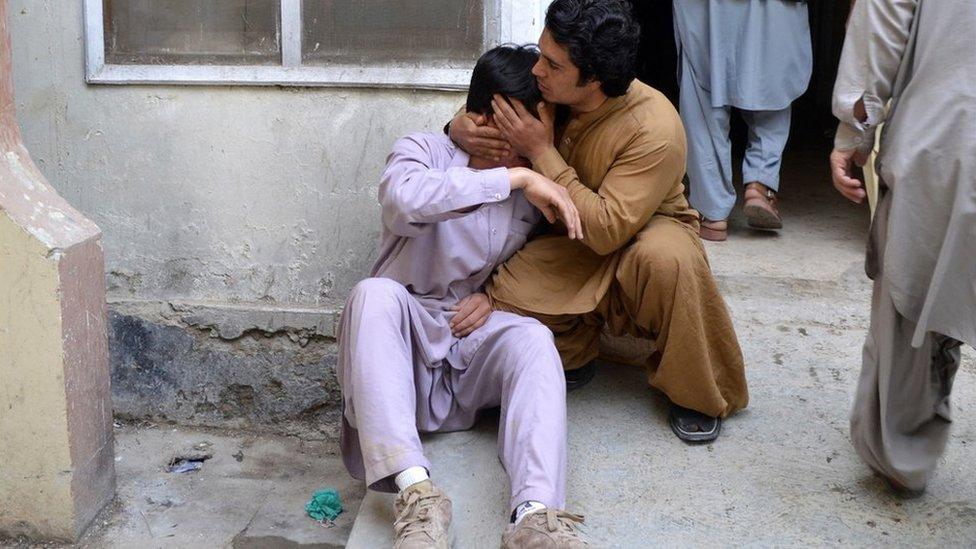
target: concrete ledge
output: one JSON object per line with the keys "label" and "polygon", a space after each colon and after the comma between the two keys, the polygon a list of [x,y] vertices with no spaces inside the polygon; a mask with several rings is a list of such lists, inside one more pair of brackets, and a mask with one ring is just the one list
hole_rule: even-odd
{"label": "concrete ledge", "polygon": [[[335,373],[338,348],[335,336],[341,310],[276,306],[260,303],[213,303],[110,300],[109,337],[113,395],[116,416],[126,420],[151,420],[206,427],[243,428],[307,438],[337,440],[341,395]],[[636,365],[653,351],[653,344],[628,338],[603,337],[602,358]]]}
{"label": "concrete ledge", "polygon": [[340,393],[335,374],[337,343],[325,334],[334,333],[334,311],[275,308],[265,306],[115,301],[109,305],[109,339],[114,401],[117,417],[129,420],[145,419],[197,426],[252,429],[258,431],[294,435],[310,439],[336,439]]}
{"label": "concrete ledge", "polygon": [[[113,398],[117,416],[126,420],[151,420],[206,427],[245,428],[269,433],[288,434],[316,440],[336,440],[341,396],[335,373],[337,354],[336,328],[341,311],[336,307],[312,308],[262,303],[170,302],[113,299],[109,303],[110,360],[112,368]],[[750,319],[755,306],[773,306],[769,297],[784,294],[807,298],[844,299],[854,286],[863,288],[859,263],[841,267],[834,281],[735,276],[719,276],[723,293],[753,304],[737,313]],[[627,337],[619,338],[605,334],[601,341],[601,361],[635,365],[644,364],[654,349],[653,343]]]}
{"label": "concrete ledge", "polygon": [[174,312],[178,313],[182,321],[191,326],[209,330],[212,336],[227,340],[234,340],[251,331],[258,331],[268,336],[284,332],[291,340],[304,346],[310,339],[316,337],[335,338],[340,311],[333,309],[320,309],[243,304],[188,303],[170,304]]}

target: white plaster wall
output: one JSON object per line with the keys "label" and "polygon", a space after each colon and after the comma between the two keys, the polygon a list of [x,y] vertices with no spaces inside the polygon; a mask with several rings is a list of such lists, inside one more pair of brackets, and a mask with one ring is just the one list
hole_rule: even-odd
{"label": "white plaster wall", "polygon": [[27,147],[48,179],[68,200],[97,223],[104,232],[110,299],[191,300],[222,302],[258,302],[332,308],[343,301],[352,284],[365,275],[374,258],[380,222],[374,194],[388,150],[398,136],[419,129],[438,130],[464,99],[461,93],[392,90],[232,87],[91,86],[84,83],[83,22],[81,0],[11,0],[9,5],[18,114]]}

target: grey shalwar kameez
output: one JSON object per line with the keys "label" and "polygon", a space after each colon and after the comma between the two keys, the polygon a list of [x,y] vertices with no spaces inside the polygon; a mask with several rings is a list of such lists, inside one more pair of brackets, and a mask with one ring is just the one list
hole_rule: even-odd
{"label": "grey shalwar kameez", "polygon": [[519,191],[511,191],[506,169],[469,170],[469,157],[442,134],[413,134],[396,142],[378,191],[384,220],[380,254],[369,278],[355,285],[340,321],[338,374],[344,401],[342,451],[348,470],[376,490],[396,491],[391,476],[411,466],[430,467],[417,432],[464,430],[472,426],[480,410],[500,406],[499,455],[510,477],[512,507],[531,499],[556,509],[565,507],[566,430],[565,377],[551,331],[534,319],[495,310],[484,325],[462,339],[452,335],[449,325],[452,305],[480,289],[496,267],[523,245],[540,215]]}
{"label": "grey shalwar kameez", "polygon": [[787,0],[673,0],[675,35],[679,53],[680,113],[688,135],[688,170],[691,206],[709,220],[727,219],[736,201],[732,175],[730,131],[730,111],[733,106],[740,110],[749,128],[748,144],[743,165],[743,182],[760,182],[778,191],[781,159],[790,131],[791,103],[806,90],[812,70],[812,48],[806,3]]}
{"label": "grey shalwar kameez", "polygon": [[[976,2],[969,0],[858,0],[851,16],[834,95],[834,114],[841,120],[835,143],[836,149],[870,151],[876,127],[884,121],[877,164],[881,196],[871,232],[867,271],[875,281],[870,330],[864,348],[862,371],[851,420],[852,438],[858,453],[868,465],[907,489],[923,489],[946,445],[950,420],[949,394],[960,357],[960,342],[976,345],[976,53]],[[868,115],[863,123],[854,117],[854,104],[862,98]]]}

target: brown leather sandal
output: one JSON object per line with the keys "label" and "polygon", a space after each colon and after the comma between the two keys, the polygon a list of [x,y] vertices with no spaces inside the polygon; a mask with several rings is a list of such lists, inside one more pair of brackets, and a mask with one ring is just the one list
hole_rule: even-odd
{"label": "brown leather sandal", "polygon": [[751,182],[746,185],[744,212],[749,227],[757,229],[770,230],[781,229],[783,225],[777,206],[778,201],[776,192],[759,182]]}
{"label": "brown leather sandal", "polygon": [[710,241],[719,242],[726,241],[728,236],[728,224],[727,220],[709,220],[702,217],[700,220],[699,234],[701,239]]}

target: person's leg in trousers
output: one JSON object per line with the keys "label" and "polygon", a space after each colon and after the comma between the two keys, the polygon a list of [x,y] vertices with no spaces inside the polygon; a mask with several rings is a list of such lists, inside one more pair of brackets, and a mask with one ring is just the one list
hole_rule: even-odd
{"label": "person's leg in trousers", "polygon": [[791,107],[776,111],[740,111],[748,127],[748,144],[745,154],[742,171],[744,183],[759,182],[777,193],[780,185],[780,172],[783,153],[789,137],[791,122]]}
{"label": "person's leg in trousers", "polygon": [[654,337],[660,362],[648,366],[649,384],[664,392],[673,403],[711,417],[725,417],[747,405],[748,397],[743,358],[728,310],[710,270],[703,247],[693,228],[675,219],[656,215],[623,252],[607,304],[603,306],[609,326],[614,333],[626,332],[637,337]]}
{"label": "person's leg in trousers", "polygon": [[350,294],[340,327],[340,353],[338,375],[344,403],[344,419],[354,430],[350,436],[358,436],[356,441],[344,440],[343,454],[351,473],[356,477],[357,457],[349,453],[361,452],[367,485],[376,488],[379,481],[385,481],[380,489],[396,491],[390,477],[412,466],[418,466],[430,469],[430,464],[424,455],[415,418],[418,414],[414,371],[427,369],[418,356],[412,334],[410,307],[420,305],[401,284],[388,279],[372,278],[359,282]]}
{"label": "person's leg in trousers", "polygon": [[891,481],[896,487],[913,491],[923,490],[946,446],[951,421],[949,399],[953,380],[960,363],[960,342],[938,334],[928,333],[921,348],[913,348],[910,343],[916,328],[915,324],[898,313],[892,300],[887,280],[882,274],[875,281],[870,329],[863,349],[862,367],[851,418],[851,435],[856,452],[865,463]]}
{"label": "person's leg in trousers", "polygon": [[498,438],[500,458],[509,476],[511,489],[510,510],[527,501],[536,501],[554,509],[565,509],[566,447],[566,418],[565,385],[560,358],[554,346],[552,332],[533,318],[495,311],[484,326],[460,341],[460,352],[467,369],[453,372],[453,390],[458,410],[473,410],[501,406],[501,413]]}
{"label": "person's leg in trousers", "polygon": [[754,229],[767,230],[777,230],[783,227],[782,217],[779,211],[777,194],[780,184],[780,171],[782,156],[789,134],[791,118],[791,108],[776,111],[741,111],[749,129],[749,140],[743,164],[743,181],[745,186],[743,212],[748,225]]}
{"label": "person's leg in trousers", "polygon": [[687,162],[691,206],[700,212],[705,219],[715,221],[725,220],[730,216],[736,201],[736,193],[733,187],[730,130],[730,109],[726,107],[712,107],[710,94],[699,86],[693,75],[690,62],[684,58],[682,54],[681,65],[679,109],[686,130],[688,155]]}
{"label": "person's leg in trousers", "polygon": [[559,353],[564,370],[568,373],[580,369],[598,357],[600,337],[604,323],[603,318],[594,312],[569,315],[549,315],[521,309],[512,305],[493,299],[493,309],[497,311],[503,311],[536,319],[552,331],[555,339],[556,348]]}

